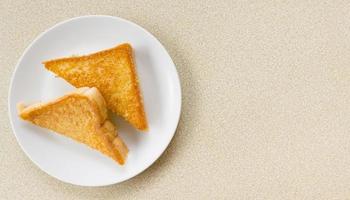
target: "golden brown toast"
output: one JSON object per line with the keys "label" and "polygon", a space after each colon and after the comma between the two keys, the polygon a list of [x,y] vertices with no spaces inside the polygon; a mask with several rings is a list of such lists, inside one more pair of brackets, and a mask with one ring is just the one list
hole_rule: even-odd
{"label": "golden brown toast", "polygon": [[70,83],[76,87],[97,87],[107,102],[107,107],[117,114],[121,116],[139,130],[147,130],[148,127],[143,104],[140,93],[139,85],[133,58],[132,47],[128,44],[123,44],[114,48],[102,51],[92,54],[84,56],[76,57],[63,58],[44,62],[45,67]]}
{"label": "golden brown toast", "polygon": [[128,149],[121,139],[117,134],[115,126],[107,119],[107,113],[106,104],[100,92],[95,88],[86,88],[80,88],[55,100],[45,103],[38,103],[26,107],[20,103],[18,106],[19,116],[23,119],[31,122],[41,127],[49,129],[85,144],[93,148],[110,157],[122,165],[124,164],[128,153]]}

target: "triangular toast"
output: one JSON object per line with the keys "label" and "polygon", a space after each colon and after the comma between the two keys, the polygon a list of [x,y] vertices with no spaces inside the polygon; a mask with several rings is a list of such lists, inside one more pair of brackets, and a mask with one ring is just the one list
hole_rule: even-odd
{"label": "triangular toast", "polygon": [[55,100],[45,103],[39,103],[28,106],[21,104],[18,105],[19,116],[23,119],[31,122],[39,126],[52,130],[89,146],[112,158],[120,164],[124,164],[129,150],[117,134],[115,126],[107,119],[107,111],[104,99],[100,93],[96,88],[86,88],[80,88]]}
{"label": "triangular toast", "polygon": [[117,114],[121,116],[139,130],[147,130],[148,127],[144,110],[142,99],[140,93],[139,85],[135,67],[134,65],[132,47],[126,43],[110,49],[84,56],[76,57],[63,58],[44,62],[45,67],[67,81],[75,87],[96,87],[101,92],[107,103],[107,107]]}

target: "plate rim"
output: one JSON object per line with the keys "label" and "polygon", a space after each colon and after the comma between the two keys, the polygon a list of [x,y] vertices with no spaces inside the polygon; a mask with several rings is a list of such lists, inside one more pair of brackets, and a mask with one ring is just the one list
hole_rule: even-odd
{"label": "plate rim", "polygon": [[[161,42],[150,32],[141,26],[137,24],[132,21],[115,16],[109,15],[84,15],[82,16],[74,17],[59,22],[53,25],[46,29],[34,38],[24,50],[17,62],[13,71],[12,70],[11,78],[9,83],[8,96],[8,115],[12,131],[12,133],[15,137],[17,142],[22,150],[32,163],[37,166],[40,170],[44,172],[48,175],[56,179],[68,184],[81,186],[88,187],[100,187],[118,184],[133,178],[139,175],[155,163],[161,156],[169,146],[176,133],[177,128],[179,124],[181,116],[182,104],[182,92],[181,81],[175,64],[169,53]],[[161,48],[165,51],[171,62],[174,73],[176,89],[178,94],[178,98],[177,102],[178,110],[175,117],[176,121],[172,126],[170,131],[172,134],[168,142],[163,150],[159,152],[153,161],[146,165],[143,169],[132,175],[128,177],[118,180],[107,183],[101,184],[82,184],[74,183],[66,181],[55,175],[51,174],[45,170],[35,161],[31,157],[20,142],[15,130],[14,123],[12,119],[13,117],[11,113],[11,94],[12,88],[16,73],[23,58],[28,52],[33,45],[42,37],[54,29],[64,24],[69,23],[76,20],[84,19],[85,18],[109,18],[123,22],[131,25],[141,30],[152,38],[159,43]]]}

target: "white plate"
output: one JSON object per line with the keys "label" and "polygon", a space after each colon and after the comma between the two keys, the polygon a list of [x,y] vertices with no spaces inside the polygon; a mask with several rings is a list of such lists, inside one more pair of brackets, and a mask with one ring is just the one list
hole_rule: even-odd
{"label": "white plate", "polygon": [[[26,50],[20,59],[15,69],[11,82],[9,93],[9,112],[11,124],[15,135],[24,152],[38,167],[50,175],[62,181],[83,186],[103,186],[118,183],[131,178],[145,170],[160,157],[170,142],[175,132],[180,117],[181,101],[181,92],[179,78],[173,62],[165,49],[157,39],[143,28],[131,22],[120,18],[108,16],[84,16],[65,21],[56,25],[38,36]],[[17,115],[16,104],[21,101],[28,103],[48,100],[60,96],[74,88],[62,79],[56,77],[44,68],[41,62],[49,59],[86,54],[113,47],[123,42],[128,42],[134,47],[137,70],[149,125],[149,132],[141,134],[117,116],[115,119],[119,133],[129,148],[130,152],[125,166],[120,166],[112,160],[96,151],[74,141],[21,120]]]}

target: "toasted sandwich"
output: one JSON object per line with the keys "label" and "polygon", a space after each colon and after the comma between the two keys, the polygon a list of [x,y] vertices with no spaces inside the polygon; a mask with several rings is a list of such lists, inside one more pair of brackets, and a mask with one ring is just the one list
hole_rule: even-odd
{"label": "toasted sandwich", "polygon": [[108,119],[105,100],[96,88],[83,87],[76,90],[50,102],[33,104],[25,107],[22,103],[18,105],[18,111],[21,118],[41,127],[49,129],[68,137],[72,139],[85,144],[93,148],[110,157],[122,165],[125,163],[128,153],[128,149],[117,133],[116,128]]}
{"label": "toasted sandwich", "polygon": [[101,93],[105,99],[107,104],[107,107],[116,114],[122,117],[136,128],[143,131],[148,129],[147,122],[142,99],[140,93],[139,83],[133,59],[132,47],[128,44],[123,44],[116,47],[88,55],[84,56],[63,58],[43,62],[46,68],[76,87],[96,87]]}

